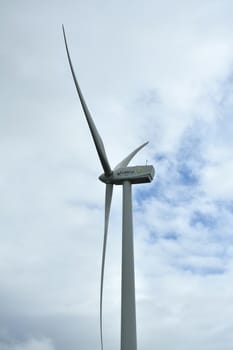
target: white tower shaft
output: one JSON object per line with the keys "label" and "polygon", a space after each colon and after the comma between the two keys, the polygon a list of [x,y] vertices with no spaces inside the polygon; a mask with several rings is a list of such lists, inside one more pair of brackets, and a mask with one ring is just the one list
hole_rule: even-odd
{"label": "white tower shaft", "polygon": [[123,209],[122,232],[122,275],[121,298],[121,350],[137,350],[136,320],[135,297],[135,286],[134,263],[133,231],[132,210],[132,198],[131,185],[130,181],[123,181]]}

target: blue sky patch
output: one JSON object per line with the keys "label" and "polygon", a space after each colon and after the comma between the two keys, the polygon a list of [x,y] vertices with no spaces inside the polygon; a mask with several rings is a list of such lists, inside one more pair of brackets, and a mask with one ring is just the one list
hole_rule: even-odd
{"label": "blue sky patch", "polygon": [[221,275],[225,273],[226,269],[223,267],[214,267],[194,266],[190,264],[191,265],[183,265],[182,268],[185,271],[189,272],[193,274],[206,276],[209,275]]}
{"label": "blue sky patch", "polygon": [[169,232],[165,234],[163,238],[167,240],[177,241],[176,240],[178,239],[178,234],[175,232]]}
{"label": "blue sky patch", "polygon": [[198,177],[193,173],[192,169],[185,164],[181,164],[183,165],[178,168],[179,179],[180,181],[183,185],[196,185],[198,182]]}
{"label": "blue sky patch", "polygon": [[195,226],[199,224],[207,228],[212,229],[216,227],[217,223],[217,219],[211,215],[209,214],[204,213],[200,211],[195,211],[192,216],[190,222],[192,226]]}

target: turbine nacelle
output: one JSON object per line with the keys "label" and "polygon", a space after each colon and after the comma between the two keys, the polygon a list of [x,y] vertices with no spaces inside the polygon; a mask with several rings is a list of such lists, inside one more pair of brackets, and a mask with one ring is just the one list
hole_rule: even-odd
{"label": "turbine nacelle", "polygon": [[144,166],[143,166],[120,167],[114,170],[110,176],[105,176],[107,175],[103,174],[99,177],[100,181],[105,182],[103,183],[109,184],[122,185],[124,181],[129,181],[131,184],[148,183],[152,181],[155,173],[154,167],[151,165],[146,165]]}

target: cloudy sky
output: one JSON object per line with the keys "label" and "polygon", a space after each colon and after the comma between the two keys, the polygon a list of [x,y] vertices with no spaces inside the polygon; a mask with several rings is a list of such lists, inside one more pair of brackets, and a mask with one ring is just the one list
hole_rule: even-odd
{"label": "cloudy sky", "polygon": [[[112,166],[143,142],[149,140],[150,144],[137,155],[133,164],[152,163],[157,170],[153,184],[135,186],[133,190],[138,346],[142,350],[158,349],[163,350],[231,350],[233,341],[233,127],[232,119],[233,101],[233,4],[231,0],[154,0],[136,1],[89,0],[7,1],[1,0],[0,63],[0,135],[0,350],[87,350],[100,348],[99,325],[99,292],[103,229],[104,185],[97,180],[102,170],[78,100],[66,57],[61,25],[65,25],[71,54],[78,78],[87,102],[101,134]],[[110,221],[104,296],[104,335],[105,349],[119,350],[120,334],[121,192],[121,188],[116,187]]]}

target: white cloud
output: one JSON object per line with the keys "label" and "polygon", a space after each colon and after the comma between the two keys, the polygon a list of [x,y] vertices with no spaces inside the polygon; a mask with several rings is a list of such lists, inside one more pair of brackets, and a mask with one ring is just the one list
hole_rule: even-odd
{"label": "white cloud", "polygon": [[53,350],[54,348],[50,340],[45,339],[39,340],[35,339],[31,339],[25,342],[21,342],[17,344],[13,344],[5,345],[0,343],[0,349],[3,350]]}
{"label": "white cloud", "polygon": [[[0,118],[2,146],[0,150],[0,220],[1,324],[0,343],[4,350],[39,349],[94,349],[99,345],[98,322],[99,283],[102,242],[104,188],[97,178],[102,171],[75,91],[66,58],[60,23],[65,23],[73,61],[84,93],[105,143],[110,162],[114,165],[139,144],[149,139],[150,143],[134,161],[155,163],[157,174],[153,184],[134,188],[135,226],[135,246],[138,310],[138,343],[145,349],[159,348],[165,350],[172,346],[181,349],[230,350],[232,346],[232,227],[232,80],[233,47],[232,42],[232,1],[202,1],[126,2],[95,2],[85,1],[52,2],[40,3],[21,1],[20,5],[8,3],[2,7],[3,27],[1,34],[1,86],[2,98]],[[109,350],[117,349],[119,344],[121,228],[121,202],[120,189],[115,189],[109,233],[104,306],[105,340]]]}

